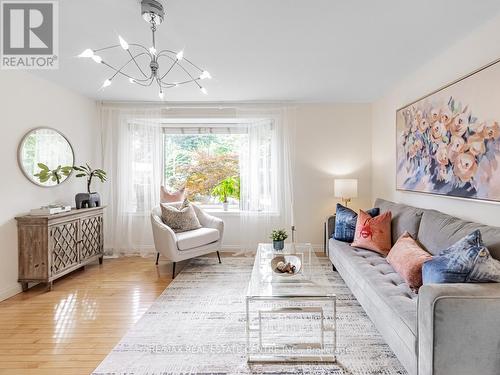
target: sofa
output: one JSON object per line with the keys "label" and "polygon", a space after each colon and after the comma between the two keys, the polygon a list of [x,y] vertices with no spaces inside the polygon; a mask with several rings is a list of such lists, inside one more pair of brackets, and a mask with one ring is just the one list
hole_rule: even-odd
{"label": "sofa", "polygon": [[[328,255],[333,265],[362,306],[381,334],[410,375],[500,375],[500,283],[470,284],[430,284],[422,286],[417,295],[410,289],[402,278],[379,253],[353,247],[346,243],[333,239],[331,227],[328,234]],[[380,212],[392,211],[392,244],[407,230],[428,252],[435,255],[476,229],[480,229],[485,244],[494,258],[500,259],[500,228],[470,222],[433,210],[429,210],[377,199],[374,206],[380,208]]]}

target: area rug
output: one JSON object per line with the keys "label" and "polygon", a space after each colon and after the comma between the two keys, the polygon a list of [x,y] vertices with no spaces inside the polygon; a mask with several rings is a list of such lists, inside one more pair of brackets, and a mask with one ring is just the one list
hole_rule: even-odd
{"label": "area rug", "polygon": [[332,271],[330,262],[325,258],[320,258],[321,266],[320,272],[324,272],[337,295],[337,364],[271,364],[247,365],[245,353],[245,295],[254,259],[247,257],[226,257],[220,266],[214,258],[202,257],[193,260],[189,263],[98,367],[93,374],[98,375],[137,375],[198,374],[310,374],[361,375],[376,374],[380,375],[407,374],[404,369],[338,274]]}

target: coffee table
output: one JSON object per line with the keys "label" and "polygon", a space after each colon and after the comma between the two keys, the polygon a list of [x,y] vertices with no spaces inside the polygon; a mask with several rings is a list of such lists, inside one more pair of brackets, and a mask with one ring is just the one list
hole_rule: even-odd
{"label": "coffee table", "polygon": [[[261,243],[258,247],[246,297],[246,322],[247,362],[336,362],[336,297],[310,244],[287,244],[282,252],[274,250],[271,244]],[[292,256],[300,258],[301,264],[300,271],[295,275],[285,275],[273,270],[271,265],[273,257]]]}

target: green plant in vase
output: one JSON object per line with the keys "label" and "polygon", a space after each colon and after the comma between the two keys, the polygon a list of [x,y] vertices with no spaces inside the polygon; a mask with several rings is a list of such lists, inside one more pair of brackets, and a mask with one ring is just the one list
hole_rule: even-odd
{"label": "green plant in vase", "polygon": [[96,192],[91,192],[92,181],[94,177],[99,179],[103,184],[107,179],[105,170],[99,169],[94,169],[87,163],[86,165],[74,166],[73,165],[73,169],[78,172],[76,175],[77,178],[85,177],[87,180],[87,193],[78,193],[75,197],[76,207],[77,209],[85,207],[99,207],[101,202],[100,201],[100,195]]}
{"label": "green plant in vase", "polygon": [[233,177],[228,177],[217,184],[212,190],[211,194],[219,199],[223,204],[224,211],[228,211],[228,198],[232,198],[239,199],[240,197],[240,182],[239,177]]}
{"label": "green plant in vase", "polygon": [[273,241],[273,247],[274,249],[279,251],[283,250],[284,246],[284,242],[288,237],[288,236],[287,232],[283,229],[276,229],[278,230],[273,230],[270,236],[270,237]]}

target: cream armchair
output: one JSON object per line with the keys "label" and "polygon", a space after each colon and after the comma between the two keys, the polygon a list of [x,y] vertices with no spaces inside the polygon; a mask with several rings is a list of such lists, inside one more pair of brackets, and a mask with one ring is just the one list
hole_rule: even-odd
{"label": "cream armchair", "polygon": [[[194,204],[193,207],[202,227],[198,229],[189,231],[176,233],[168,226],[163,223],[161,215],[161,207],[155,207],[151,213],[151,218],[155,247],[157,252],[156,263],[157,266],[160,254],[169,260],[173,262],[173,271],[172,278],[175,278],[175,266],[177,262],[207,254],[212,252],[216,252],[218,257],[219,263],[221,263],[219,251],[220,250],[223,237],[224,223],[221,219],[211,216]],[[182,204],[178,202],[178,207]],[[177,203],[172,204],[177,206]]]}

